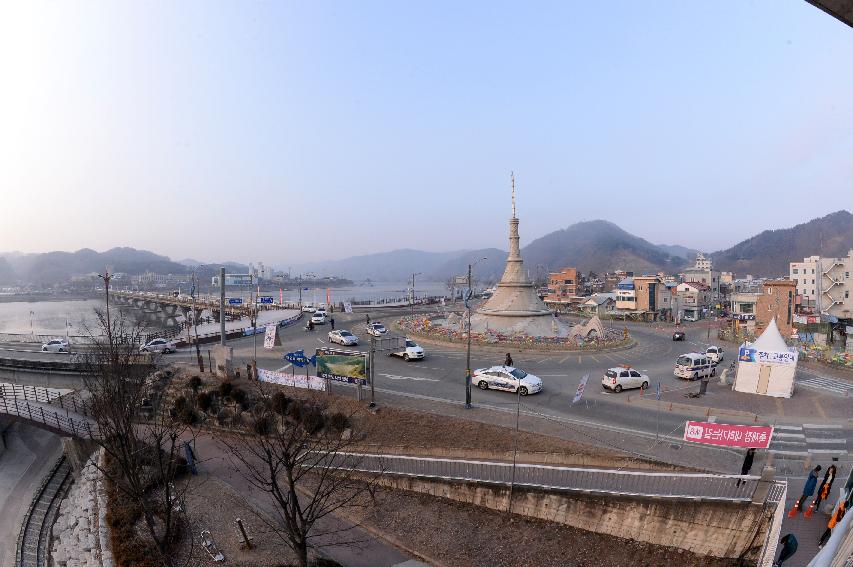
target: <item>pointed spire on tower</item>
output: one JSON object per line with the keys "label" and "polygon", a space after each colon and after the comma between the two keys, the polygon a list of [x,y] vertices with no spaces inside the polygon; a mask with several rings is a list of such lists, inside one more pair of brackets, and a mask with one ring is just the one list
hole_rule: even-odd
{"label": "pointed spire on tower", "polygon": [[511,172],[512,197],[512,218],[516,218],[516,210],[515,189],[515,185],[514,172]]}

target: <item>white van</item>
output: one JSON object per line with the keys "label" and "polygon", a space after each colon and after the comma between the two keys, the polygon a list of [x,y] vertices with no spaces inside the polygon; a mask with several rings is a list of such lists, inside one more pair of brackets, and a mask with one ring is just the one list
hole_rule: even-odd
{"label": "white van", "polygon": [[724,360],[723,348],[718,346],[711,346],[706,349],[706,353],[709,359],[713,362],[718,364]]}
{"label": "white van", "polygon": [[675,364],[674,373],[676,377],[692,380],[703,378],[709,376],[715,376],[716,372],[716,364],[704,353],[688,353],[679,356]]}

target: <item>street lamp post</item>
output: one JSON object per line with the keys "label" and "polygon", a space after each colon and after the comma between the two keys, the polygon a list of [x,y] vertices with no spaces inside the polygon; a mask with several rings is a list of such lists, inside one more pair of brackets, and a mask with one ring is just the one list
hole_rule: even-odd
{"label": "street lamp post", "polygon": [[471,359],[471,301],[473,296],[472,275],[472,270],[475,265],[481,261],[488,259],[484,257],[468,266],[468,291],[466,295],[465,302],[467,313],[467,347],[465,384],[466,388],[466,397],[465,408],[469,410],[472,406],[471,400],[472,394]]}
{"label": "street lamp post", "polygon": [[415,293],[415,277],[416,275],[420,275],[423,273],[418,272],[412,274],[412,285],[411,308],[411,315],[414,316]]}

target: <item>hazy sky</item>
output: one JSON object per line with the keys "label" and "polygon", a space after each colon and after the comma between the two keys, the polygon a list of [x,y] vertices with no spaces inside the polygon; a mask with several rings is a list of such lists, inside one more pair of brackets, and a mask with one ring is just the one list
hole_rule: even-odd
{"label": "hazy sky", "polygon": [[277,265],[408,247],[439,250],[506,245],[510,169],[518,178],[522,243],[580,220],[607,219],[650,241],[715,250],[766,229],[789,226],[853,204],[853,30],[801,0],[702,2],[365,2],[44,2],[0,0],[0,250],[104,249],[124,245],[153,250],[178,259],[263,261]]}

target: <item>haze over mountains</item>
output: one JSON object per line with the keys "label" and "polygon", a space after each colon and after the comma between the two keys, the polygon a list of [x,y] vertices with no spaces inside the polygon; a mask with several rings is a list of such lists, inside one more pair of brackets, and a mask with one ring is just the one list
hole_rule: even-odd
{"label": "haze over mountains", "polygon": [[[697,250],[674,244],[658,245],[625,231],[613,223],[601,219],[578,223],[535,239],[521,249],[525,264],[531,277],[571,265],[583,271],[607,272],[619,269],[653,273],[660,270],[673,273],[691,264]],[[788,273],[788,263],[815,254],[832,257],[845,256],[853,246],[853,215],[844,209],[790,228],[764,231],[728,249],[711,253],[716,269],[734,272],[739,275],[780,276]],[[476,267],[477,277],[482,280],[497,280],[502,273],[507,252],[496,248],[434,252],[406,249],[292,266],[292,274],[313,273],[320,276],[338,276],[354,280],[407,281],[416,272],[420,281],[443,281],[452,276],[466,273],[468,264],[486,257]],[[202,263],[189,258],[176,262],[167,257],[146,251],[121,246],[101,253],[88,249],[71,252],[52,252],[40,254],[0,253],[0,286],[20,282],[46,284],[68,281],[72,275],[100,272],[108,265],[118,272],[138,274],[147,272],[181,274],[188,273]],[[248,267],[239,263],[225,262],[230,272],[246,272]],[[205,276],[216,268],[203,268]],[[222,264],[210,263],[205,266],[218,266]]]}

